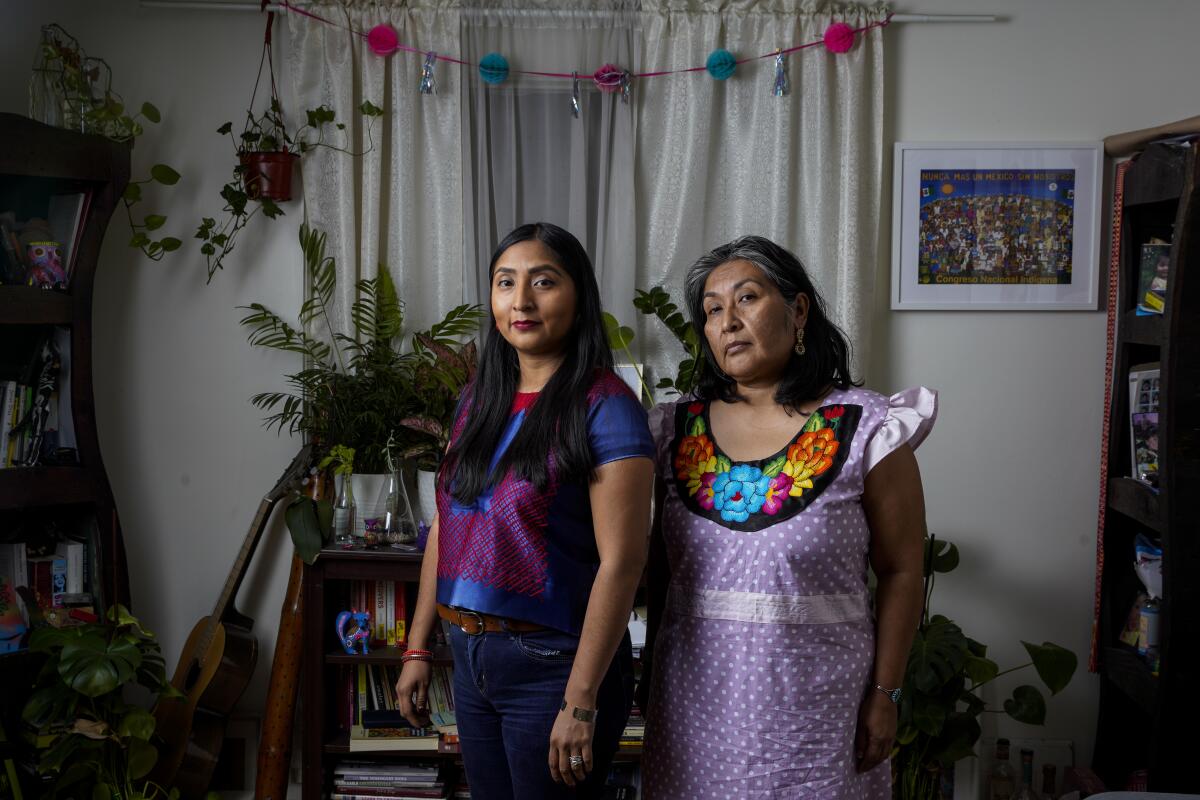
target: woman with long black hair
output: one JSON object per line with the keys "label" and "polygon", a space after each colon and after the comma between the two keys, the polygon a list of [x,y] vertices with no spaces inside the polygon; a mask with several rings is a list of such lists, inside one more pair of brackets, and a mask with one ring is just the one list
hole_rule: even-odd
{"label": "woman with long black hair", "polygon": [[429,536],[405,663],[396,688],[403,712],[415,724],[426,720],[431,655],[428,647],[437,615],[451,622],[456,717],[467,776],[473,795],[485,800],[599,796],[632,702],[632,666],[627,621],[646,555],[654,451],[643,407],[615,373],[602,321],[598,287],[589,257],[574,236],[553,224],[541,223],[519,226],[497,247],[489,268],[491,319],[476,376],[460,402],[450,446],[438,476],[438,515]]}

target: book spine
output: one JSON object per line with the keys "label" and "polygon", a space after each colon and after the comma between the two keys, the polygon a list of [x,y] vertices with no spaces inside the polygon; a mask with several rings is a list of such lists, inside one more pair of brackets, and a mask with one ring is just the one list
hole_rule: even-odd
{"label": "book spine", "polygon": [[66,558],[55,557],[52,562],[51,574],[52,578],[51,604],[55,608],[63,607],[63,595],[66,594],[68,565]]}
{"label": "book spine", "polygon": [[372,619],[373,645],[386,645],[387,636],[386,632],[387,624],[387,616],[386,581],[374,580],[373,605],[374,610]]}
{"label": "book spine", "polygon": [[395,629],[394,636],[397,648],[406,649],[407,643],[407,631],[406,620],[407,614],[405,588],[403,583],[397,582],[395,588],[395,608],[394,623]]}
{"label": "book spine", "polygon": [[395,627],[394,622],[396,610],[395,602],[396,586],[396,581],[392,580],[383,581],[384,586],[385,612],[381,619],[387,646],[396,647]]}

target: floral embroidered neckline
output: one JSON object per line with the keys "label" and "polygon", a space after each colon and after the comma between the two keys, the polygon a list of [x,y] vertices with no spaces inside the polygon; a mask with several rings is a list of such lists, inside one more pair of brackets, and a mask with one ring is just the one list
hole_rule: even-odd
{"label": "floral embroidered neckline", "polygon": [[845,404],[824,405],[814,411],[798,434],[780,452],[763,459],[734,462],[717,448],[712,436],[707,403],[693,402],[677,406],[672,465],[679,495],[692,512],[739,531],[757,531],[797,514],[810,504],[836,477],[848,455],[848,448],[862,413],[861,406]]}

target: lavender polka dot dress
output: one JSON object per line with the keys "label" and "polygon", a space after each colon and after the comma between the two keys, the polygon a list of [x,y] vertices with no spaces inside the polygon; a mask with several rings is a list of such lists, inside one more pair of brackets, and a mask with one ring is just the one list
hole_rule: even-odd
{"label": "lavender polka dot dress", "polygon": [[706,404],[689,400],[651,411],[659,478],[667,485],[662,527],[672,576],[666,610],[657,635],[643,759],[643,787],[646,800],[749,800],[753,798],[820,798],[824,800],[884,800],[891,797],[889,763],[861,775],[855,772],[854,741],[858,710],[873,674],[874,624],[866,586],[869,533],[861,500],[866,472],[905,441],[915,447],[926,436],[936,417],[936,393],[920,387],[890,397],[865,390],[833,391],[792,440],[772,457],[752,462],[731,462],[713,438]]}

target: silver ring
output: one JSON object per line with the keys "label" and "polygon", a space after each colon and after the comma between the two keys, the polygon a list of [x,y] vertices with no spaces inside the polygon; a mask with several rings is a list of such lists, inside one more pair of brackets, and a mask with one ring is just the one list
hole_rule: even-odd
{"label": "silver ring", "polygon": [[570,756],[568,760],[571,767],[576,768],[583,766],[586,760],[581,756],[576,756],[572,755],[574,756]]}

